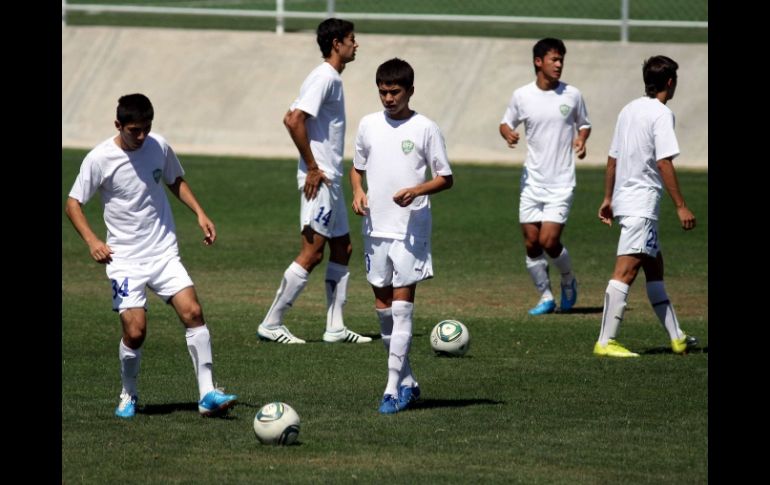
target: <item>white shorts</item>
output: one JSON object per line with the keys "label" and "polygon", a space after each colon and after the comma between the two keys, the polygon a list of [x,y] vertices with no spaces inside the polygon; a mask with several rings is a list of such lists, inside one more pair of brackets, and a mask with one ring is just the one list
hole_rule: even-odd
{"label": "white shorts", "polygon": [[658,221],[644,217],[628,216],[617,216],[615,219],[621,227],[621,232],[618,244],[617,255],[645,254],[652,257],[656,257],[661,248],[658,240]]}
{"label": "white shorts", "polygon": [[322,182],[314,199],[308,201],[300,188],[301,209],[300,216],[300,228],[301,232],[307,226],[328,239],[343,236],[349,233],[349,228],[347,214],[347,209],[341,185],[335,183],[330,186]]}
{"label": "white shorts", "polygon": [[364,236],[364,259],[367,278],[370,284],[376,287],[383,287],[392,286],[397,288],[409,286],[413,284],[433,277],[433,273],[430,240],[415,239],[409,237],[405,240]]}
{"label": "white shorts", "polygon": [[148,287],[166,302],[172,297],[182,290],[194,285],[181,261],[179,256],[171,256],[148,262],[128,262],[118,263],[114,261],[106,266],[107,277],[111,280],[112,290],[113,311],[118,311],[133,308],[147,308],[146,286]]}
{"label": "white shorts", "polygon": [[527,184],[522,187],[520,192],[519,219],[519,223],[553,222],[561,224],[565,224],[569,214],[574,196],[574,188],[570,187],[562,188],[549,188],[537,187]]}

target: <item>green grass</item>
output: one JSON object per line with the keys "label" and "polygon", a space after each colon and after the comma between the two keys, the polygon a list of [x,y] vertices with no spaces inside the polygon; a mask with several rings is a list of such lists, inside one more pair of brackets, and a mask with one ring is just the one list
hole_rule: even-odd
{"label": "green grass", "polygon": [[[581,18],[604,19],[620,19],[620,0],[589,0],[578,3],[561,0],[484,0],[447,2],[436,0],[432,1],[394,0],[387,3],[357,0],[336,0],[335,10],[343,17],[346,12],[430,14]],[[426,22],[409,20],[389,21],[356,20],[356,31],[363,33],[429,35],[459,35],[522,38],[536,38],[554,36],[566,39],[608,40],[615,41],[619,39],[619,28],[594,26],[455,22]],[[99,25],[244,30],[275,30],[275,20],[271,18],[208,17],[181,15],[137,14],[92,14],[80,12],[69,12],[68,23],[74,25]],[[637,20],[669,20],[708,21],[708,4],[706,0],[684,0],[674,3],[657,0],[632,0],[630,4],[630,17]],[[69,4],[92,4],[158,6],[274,11],[275,0],[214,1],[110,0],[76,0]],[[700,28],[660,28],[634,27],[629,30],[631,42],[708,42],[708,30]],[[326,0],[289,1],[285,2],[287,11],[326,12]],[[319,19],[285,19],[286,31],[314,31]]]}
{"label": "green grass", "polygon": [[[599,169],[579,170],[576,196],[565,237],[581,287],[576,313],[530,317],[525,312],[538,299],[524,268],[524,253],[516,215],[519,168],[454,164],[456,187],[432,198],[434,218],[433,251],[436,278],[418,286],[411,360],[424,392],[418,408],[393,416],[379,416],[376,408],[386,381],[386,359],[381,344],[336,346],[320,343],[325,319],[323,269],[317,270],[284,322],[309,345],[293,346],[259,343],[254,332],[272,300],[283,271],[296,254],[299,245],[294,161],[181,156],[189,182],[217,226],[219,241],[205,248],[191,212],[173,200],[183,260],[197,287],[212,334],[216,380],[241,398],[227,419],[202,419],[197,415],[195,381],[181,326],[170,308],[152,296],[140,381],[141,412],[128,423],[112,417],[120,386],[117,350],[120,334],[118,319],[110,309],[109,286],[102,267],[90,261],[86,248],[62,213],[62,481],[100,483],[131,478],[151,483],[223,481],[229,483],[277,482],[282,483],[336,482],[459,483],[706,483],[708,468],[708,239],[707,172],[679,172],[683,193],[698,219],[698,229],[686,233],[679,228],[670,200],[662,202],[660,232],[667,263],[666,285],[684,329],[701,338],[702,350],[680,358],[667,350],[667,337],[647,303],[642,278],[633,285],[621,336],[622,342],[644,356],[633,361],[597,359],[590,353],[599,329],[604,288],[613,268],[617,229],[600,225],[595,215],[601,198],[603,174]],[[290,403],[302,417],[300,445],[280,448],[259,445],[252,432],[252,419],[261,405],[277,399]],[[354,251],[345,322],[363,334],[379,334],[371,292],[361,266],[360,220],[350,214]],[[434,357],[427,336],[435,323],[449,317],[468,324],[472,337],[470,354],[460,360]],[[62,150],[62,207],[85,152]],[[97,232],[104,233],[100,204],[92,200],[84,209]]]}

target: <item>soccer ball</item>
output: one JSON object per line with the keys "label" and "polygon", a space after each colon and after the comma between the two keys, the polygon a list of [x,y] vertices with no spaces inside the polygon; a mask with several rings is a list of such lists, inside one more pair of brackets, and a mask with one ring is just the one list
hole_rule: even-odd
{"label": "soccer ball", "polygon": [[264,405],[255,416],[253,424],[254,431],[258,440],[263,444],[284,445],[288,445],[294,443],[297,439],[300,429],[300,419],[297,413],[292,407],[285,403],[281,402],[273,402]]}
{"label": "soccer ball", "polygon": [[470,344],[470,335],[466,326],[462,323],[456,320],[444,320],[435,325],[430,334],[430,340],[431,348],[437,353],[441,355],[454,356],[462,356],[468,351]]}

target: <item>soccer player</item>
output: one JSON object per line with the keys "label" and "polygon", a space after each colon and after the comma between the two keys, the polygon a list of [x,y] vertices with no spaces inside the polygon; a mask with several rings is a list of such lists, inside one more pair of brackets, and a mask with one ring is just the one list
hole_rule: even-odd
{"label": "soccer player", "polygon": [[644,271],[648,298],[656,314],[669,336],[673,353],[682,354],[697,344],[697,339],[683,333],[663,283],[664,269],[663,258],[658,239],[659,208],[663,187],[667,190],[676,207],[678,217],[684,230],[692,230],[696,224],[695,217],[686,204],[680,191],[672,160],[679,155],[679,147],[674,131],[674,114],[665,104],[673,97],[676,89],[678,64],[666,56],[652,56],[643,63],[643,77],[646,95],[631,101],[620,111],[608,156],[605,183],[605,195],[598,212],[599,219],[609,226],[615,217],[621,229],[614,272],[606,289],[600,335],[594,347],[595,355],[615,357],[638,357],[638,354],[630,351],[614,340],[623,317],[630,288],[641,267]]}
{"label": "soccer player", "polygon": [[[364,260],[367,277],[374,291],[376,313],[380,322],[382,339],[388,354],[388,380],[379,409],[379,413],[392,414],[404,409],[420,397],[420,388],[413,375],[408,356],[412,335],[414,302],[417,283],[433,276],[431,249],[431,213],[429,195],[448,189],[453,185],[453,178],[446,152],[444,139],[437,125],[426,117],[410,109],[409,101],[414,92],[414,71],[406,61],[395,58],[380,65],[376,72],[376,83],[384,110],[367,115],[360,122],[355,144],[354,165],[349,174],[353,191],[352,211],[363,217]],[[429,168],[433,178],[427,182],[425,171]],[[362,186],[365,177],[367,192]]]}
{"label": "soccer player", "polygon": [[568,311],[575,305],[577,297],[577,285],[569,253],[560,240],[573,201],[576,179],[573,152],[582,160],[586,155],[586,141],[592,131],[583,97],[577,88],[560,81],[566,52],[565,44],[560,39],[544,38],[533,46],[533,60],[536,77],[535,81],[515,90],[499,126],[499,132],[510,148],[515,148],[521,136],[515,130],[520,123],[524,123],[528,146],[528,150],[520,183],[519,219],[526,248],[526,267],[540,295],[537,305],[528,311],[532,316],[554,312],[556,307],[548,273],[547,254],[561,274],[561,311]]}
{"label": "soccer player", "polygon": [[[118,134],[105,140],[89,152],[85,158],[66,202],[66,213],[76,230],[88,246],[92,259],[105,266],[111,285],[113,311],[118,312],[122,326],[122,337],[119,347],[122,387],[119,404],[114,414],[122,419],[135,416],[137,399],[137,382],[147,325],[146,310],[147,306],[146,289],[150,289],[173,307],[186,329],[185,336],[198,381],[199,395],[198,410],[204,416],[219,414],[236,404],[237,396],[224,393],[213,385],[211,339],[193,283],[180,259],[171,208],[163,184],[167,185],[172,193],[196,214],[198,223],[204,234],[203,244],[212,245],[216,239],[215,226],[203,210],[183,176],[184,171],[175,153],[162,136],[150,133],[154,112],[151,101],[141,93],[119,97],[115,124]],[[103,218],[108,230],[106,241],[102,241],[93,231],[81,207],[98,192],[103,206]]]}
{"label": "soccer player", "polygon": [[304,288],[313,269],[323,260],[325,247],[328,241],[330,255],[326,270],[327,321],[323,341],[328,342],[366,343],[372,340],[349,329],[344,325],[342,310],[345,303],[349,276],[348,265],[352,249],[347,218],[347,209],[341,184],[346,117],[342,79],[340,75],[348,62],[354,61],[357,47],[353,22],[332,18],[319,23],[316,39],[325,60],[309,74],[301,86],[299,96],[292,104],[283,121],[299,153],[299,159],[297,176],[301,205],[300,215],[301,251],[285,271],[274,300],[257,331],[259,339],[286,344],[304,344],[305,340],[295,337],[282,322],[284,314],[293,304]]}

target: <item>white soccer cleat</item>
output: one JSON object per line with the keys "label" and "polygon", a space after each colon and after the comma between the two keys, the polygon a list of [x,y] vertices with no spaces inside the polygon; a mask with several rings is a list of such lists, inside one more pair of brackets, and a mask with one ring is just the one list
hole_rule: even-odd
{"label": "white soccer cleat", "polygon": [[262,340],[275,342],[285,344],[304,344],[306,341],[296,337],[290,332],[286,326],[282,325],[276,328],[269,328],[259,324],[257,336]]}
{"label": "white soccer cleat", "polygon": [[323,340],[328,343],[367,343],[372,341],[372,338],[361,335],[345,327],[344,329],[338,332],[325,332],[323,336]]}

